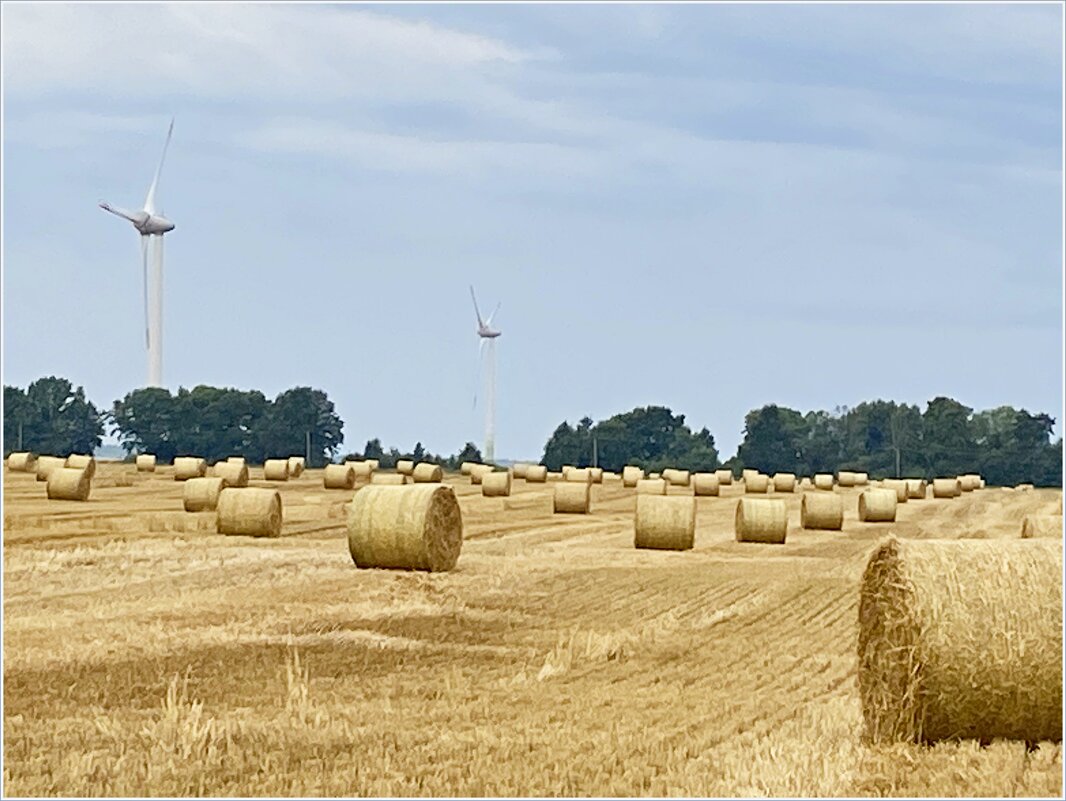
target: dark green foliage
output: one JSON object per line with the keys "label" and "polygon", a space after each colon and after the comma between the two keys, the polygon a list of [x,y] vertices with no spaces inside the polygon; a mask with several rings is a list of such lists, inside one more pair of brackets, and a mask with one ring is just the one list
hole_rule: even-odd
{"label": "dark green foliage", "polygon": [[85,397],[83,387],[74,388],[68,380],[50,375],[31,383],[25,392],[16,387],[4,387],[4,456],[18,448],[20,427],[23,450],[36,453],[63,456],[73,453],[93,453],[100,444],[104,433],[104,416]]}

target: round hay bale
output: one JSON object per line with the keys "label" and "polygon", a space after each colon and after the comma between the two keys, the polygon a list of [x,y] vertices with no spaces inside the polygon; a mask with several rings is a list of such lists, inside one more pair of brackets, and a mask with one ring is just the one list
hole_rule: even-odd
{"label": "round hay bale", "polygon": [[564,476],[564,480],[571,482],[575,482],[591,484],[592,482],[592,476],[590,468],[571,468]]}
{"label": "round hay bale", "polygon": [[623,487],[630,488],[636,487],[638,481],[644,479],[644,472],[642,468],[635,466],[629,465],[622,468],[622,479]]}
{"label": "round hay bale", "polygon": [[637,496],[646,494],[655,495],[667,495],[668,489],[668,484],[666,480],[661,478],[640,479],[635,486]]}
{"label": "round hay bale", "polygon": [[564,480],[566,479],[568,475],[571,470],[575,469],[573,465],[563,465],[560,471],[562,475]]}
{"label": "round hay bale", "polygon": [[752,494],[758,493],[765,494],[769,492],[771,488],[769,476],[762,474],[756,474],[748,477],[745,481],[745,493]]}
{"label": "round hay bale", "polygon": [[475,465],[470,472],[471,485],[481,485],[484,476],[495,471],[494,467],[490,465]]}
{"label": "round hay bale", "polygon": [[553,499],[553,513],[568,513],[587,514],[590,508],[591,486],[587,481],[583,482],[563,480],[555,485]]}
{"label": "round hay bale", "polygon": [[324,489],[334,489],[349,490],[353,488],[355,484],[355,472],[352,466],[345,464],[329,464],[325,466],[323,474],[323,481]]}
{"label": "round hay bale", "polygon": [[643,494],[637,496],[636,503],[634,544],[636,548],[664,549],[669,550],[690,550],[694,544],[696,512],[696,502],[694,496],[660,496]]}
{"label": "round hay bale", "polygon": [[932,485],[932,492],[933,498],[953,498],[960,494],[957,479],[953,478],[934,478]]}
{"label": "round hay bale", "polygon": [[861,522],[895,522],[897,507],[897,494],[895,489],[886,489],[875,488],[862,491],[858,501],[858,517]]}
{"label": "round hay bale", "polygon": [[404,485],[408,482],[406,476],[396,473],[384,473],[374,472],[371,476],[369,484],[374,485],[385,485],[389,486]]}
{"label": "round hay bale", "polygon": [[857,480],[857,478],[855,473],[848,471],[838,471],[836,483],[841,487],[846,488],[855,487]]}
{"label": "round hay bale", "polygon": [[841,530],[844,516],[842,497],[836,493],[828,494],[814,492],[802,494],[800,514],[801,518],[800,524],[803,529],[820,530]]}
{"label": "round hay bale", "polygon": [[249,476],[249,471],[243,460],[231,462],[227,460],[226,462],[218,462],[212,467],[214,477],[225,478],[227,487],[242,488],[248,486]]}
{"label": "round hay bale", "polygon": [[65,459],[58,457],[43,455],[45,456],[39,456],[36,462],[36,481],[47,481],[52,471],[65,467]]}
{"label": "round hay bale", "polygon": [[894,491],[896,494],[897,503],[906,503],[909,497],[909,490],[907,481],[900,479],[885,479],[881,485],[883,489]]}
{"label": "round hay bale", "polygon": [[605,471],[603,474],[603,479],[605,482],[610,481],[616,481],[620,480],[620,474],[610,471]]}
{"label": "round hay bale", "polygon": [[747,483],[748,479],[759,474],[759,470],[747,468],[742,470],[742,474],[741,479]]}
{"label": "round hay bale", "polygon": [[727,469],[720,469],[714,472],[718,479],[720,486],[727,486],[733,484],[733,475],[731,470]]}
{"label": "round hay bale", "polygon": [[305,457],[299,456],[290,456],[288,459],[288,467],[289,477],[293,478],[297,478],[301,475],[305,468]]}
{"label": "round hay bale", "polygon": [[443,469],[438,465],[423,462],[416,465],[411,474],[414,483],[440,483],[443,479]]}
{"label": "round hay bale", "polygon": [[137,472],[154,472],[156,467],[156,456],[153,454],[138,454],[135,460],[136,468]]}
{"label": "round hay bale", "polygon": [[206,462],[203,458],[186,456],[184,457],[175,457],[174,462],[174,477],[176,481],[185,481],[193,478],[206,476],[207,467]]}
{"label": "round hay bale", "polygon": [[229,463],[234,464],[246,464],[246,458],[243,456],[230,456],[225,460]]}
{"label": "round hay bale", "polygon": [[797,483],[795,474],[789,473],[777,473],[772,477],[773,488],[775,492],[787,492],[791,493],[795,492]]}
{"label": "round hay bale", "polygon": [[604,477],[604,469],[597,467],[588,468],[590,480],[590,483],[597,484],[602,484]]}
{"label": "round hay bale", "polygon": [[834,480],[831,474],[820,473],[815,475],[813,482],[814,486],[817,490],[828,491],[832,491],[834,487]]}
{"label": "round hay bale", "polygon": [[925,499],[927,492],[927,482],[923,479],[906,479],[907,491],[908,499]]}
{"label": "round hay bale", "polygon": [[658,472],[652,472],[647,475],[647,478],[652,480],[656,480],[661,478],[661,474]]}
{"label": "round hay bale", "polygon": [[514,478],[518,478],[525,479],[530,466],[529,463],[522,462],[518,462],[513,465],[513,472]]}
{"label": "round hay bale", "polygon": [[1063,515],[1029,515],[1024,518],[1021,531],[1021,538],[1063,537],[1064,521]]}
{"label": "round hay bale", "polygon": [[86,469],[90,482],[95,475],[96,467],[96,462],[93,456],[80,454],[69,454],[65,461],[64,466],[68,468],[81,469]]}
{"label": "round hay bale", "polygon": [[987,486],[986,485],[985,479],[981,478],[980,477],[978,489],[983,489]]}
{"label": "round hay bale", "polygon": [[788,521],[786,501],[778,499],[759,499],[742,497],[738,501],[735,514],[735,537],[737,542],[751,542],[773,544],[783,544],[786,538]]}
{"label": "round hay bale", "polygon": [[46,489],[48,499],[83,501],[87,501],[91,490],[91,475],[87,467],[78,468],[56,467],[50,471],[47,480]]}
{"label": "round hay bale", "polygon": [[359,489],[348,506],[347,523],[349,550],[354,563],[360,568],[389,568],[435,571],[449,571],[456,565],[462,546],[462,517],[459,505],[451,487],[437,484],[414,484],[405,487],[370,486]]}
{"label": "round hay bale", "polygon": [[277,489],[263,488],[224,488],[218,497],[216,526],[218,534],[276,537],[280,536],[282,524],[282,505],[280,493]]}
{"label": "round hay bale", "polygon": [[412,476],[414,471],[415,463],[413,460],[398,460],[395,469],[397,473],[407,476]]}
{"label": "round hay bale", "polygon": [[939,740],[1004,738],[1031,742],[1062,739],[1062,543],[1050,540],[899,540],[891,537],[872,554],[862,578],[859,609],[858,682],[867,739],[874,742],[934,742]]}
{"label": "round hay bale", "polygon": [[465,461],[460,464],[460,474],[463,476],[469,476],[473,467],[477,465],[478,463],[470,461]]}
{"label": "round hay bale", "polygon": [[526,472],[525,479],[526,483],[545,483],[548,475],[547,467],[543,465],[538,464],[536,465],[529,465]]}
{"label": "round hay bale", "polygon": [[186,480],[183,489],[183,505],[186,512],[214,511],[217,507],[220,494],[228,485],[226,477],[197,477]]}
{"label": "round hay bale", "polygon": [[288,481],[290,474],[290,463],[288,459],[267,459],[264,463],[264,479],[268,481]]}
{"label": "round hay bale", "polygon": [[854,472],[855,484],[857,486],[866,486],[869,482],[868,474],[865,472]]}
{"label": "round hay bale", "polygon": [[33,453],[27,452],[13,452],[8,456],[7,463],[8,469],[15,472],[36,472],[37,457]]}
{"label": "round hay bale", "polygon": [[1034,485],[1030,483],[1026,483],[1024,484],[1020,484],[1015,487],[1015,491],[1021,491],[1025,492],[1034,490]]}
{"label": "round hay bale", "polygon": [[512,482],[511,473],[508,471],[493,471],[495,472],[485,474],[482,479],[482,495],[486,497],[506,497],[510,495]]}
{"label": "round hay bale", "polygon": [[716,473],[705,473],[699,472],[692,475],[692,484],[694,492],[694,496],[719,496],[719,480]]}
{"label": "round hay bale", "polygon": [[662,477],[672,486],[689,487],[691,480],[691,475],[690,471],[670,468],[662,471]]}
{"label": "round hay bale", "polygon": [[344,464],[351,467],[355,481],[365,483],[369,483],[374,475],[375,471],[370,461],[349,461]]}
{"label": "round hay bale", "polygon": [[371,471],[377,471],[380,467],[380,460],[376,459],[367,459],[365,460],[371,467]]}
{"label": "round hay bale", "polygon": [[961,492],[971,492],[979,488],[980,478],[977,474],[967,474],[959,477],[959,479]]}

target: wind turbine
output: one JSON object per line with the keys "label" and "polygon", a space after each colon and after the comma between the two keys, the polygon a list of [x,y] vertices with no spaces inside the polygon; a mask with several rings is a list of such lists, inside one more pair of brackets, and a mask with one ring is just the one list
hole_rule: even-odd
{"label": "wind turbine", "polygon": [[[162,386],[162,305],[163,235],[175,228],[174,223],[157,211],[156,194],[158,183],[175,122],[172,117],[159,164],[141,211],[130,211],[99,202],[99,207],[131,222],[140,236],[146,347],[148,355],[148,386]],[[149,274],[149,251],[151,251],[151,274]]]}
{"label": "wind turbine", "polygon": [[[494,463],[495,431],[495,343],[502,331],[492,329],[492,321],[500,306],[499,302],[486,321],[481,318],[473,287],[469,286],[478,322],[477,333],[479,340],[479,368],[487,353],[486,384],[487,395],[484,450],[483,457],[486,463]],[[476,407],[476,393],[474,401]]]}

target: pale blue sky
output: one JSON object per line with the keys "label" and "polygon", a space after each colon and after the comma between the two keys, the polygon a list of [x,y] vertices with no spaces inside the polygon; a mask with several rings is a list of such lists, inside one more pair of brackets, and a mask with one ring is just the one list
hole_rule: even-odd
{"label": "pale blue sky", "polygon": [[471,410],[478,343],[466,284],[475,283],[484,308],[499,302],[498,456],[534,458],[561,419],[602,418],[638,405],[665,404],[712,431],[725,458],[736,450],[747,411],[770,401],[808,411],[881,397],[920,404],[946,394],[979,409],[1005,404],[1062,415],[1062,5],[359,6],[3,4],[4,143],[3,380],[20,386],[46,373],[68,376],[105,408],[145,379],[138,244],[132,227],[95,207],[99,199],[134,208],[143,202],[171,114],[178,118],[158,198],[177,228],[166,237],[164,380],[171,389],[202,383],[277,391],[307,384],[327,390],[345,421],[346,450],[370,438],[447,453],[483,436],[482,412]]}

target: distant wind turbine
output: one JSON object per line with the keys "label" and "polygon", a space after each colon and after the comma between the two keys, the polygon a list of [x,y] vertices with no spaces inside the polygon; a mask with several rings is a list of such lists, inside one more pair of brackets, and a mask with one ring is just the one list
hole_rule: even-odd
{"label": "distant wind turbine", "polygon": [[[148,386],[162,386],[162,311],[163,235],[175,228],[174,223],[157,211],[156,191],[175,122],[172,118],[168,131],[159,165],[151,184],[142,210],[133,212],[102,202],[98,203],[101,208],[131,222],[139,234],[141,250],[146,347],[148,355]],[[151,276],[149,274],[149,250],[152,256]]]}
{"label": "distant wind turbine", "polygon": [[[495,384],[496,376],[495,353],[495,341],[503,332],[492,328],[493,320],[500,307],[499,302],[486,321],[481,318],[473,287],[471,285],[470,290],[478,322],[477,333],[479,340],[479,369],[482,361],[486,361],[486,387],[487,401],[483,460],[490,464],[494,462],[495,436]],[[477,397],[475,392],[474,402],[475,406]]]}

